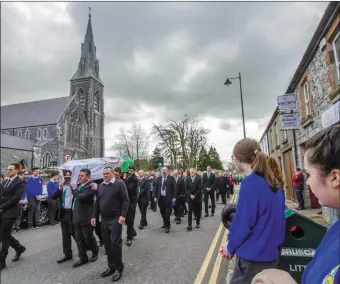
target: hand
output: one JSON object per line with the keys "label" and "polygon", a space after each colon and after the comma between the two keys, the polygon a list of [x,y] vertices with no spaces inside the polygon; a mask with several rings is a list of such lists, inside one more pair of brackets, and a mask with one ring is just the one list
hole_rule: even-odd
{"label": "hand", "polygon": [[19,200],[19,204],[23,204],[23,200]]}
{"label": "hand", "polygon": [[118,223],[122,225],[123,224],[125,223],[126,218],[125,218],[121,216],[120,215],[118,222]]}
{"label": "hand", "polygon": [[193,195],[191,195],[191,199],[194,200],[195,198],[195,196]]}
{"label": "hand", "polygon": [[210,188],[206,188],[207,191],[210,191],[212,189]]}
{"label": "hand", "polygon": [[92,218],[91,220],[91,224],[94,228],[96,225],[96,218]]}
{"label": "hand", "polygon": [[234,256],[230,254],[227,250],[227,244],[223,244],[225,245],[221,245],[219,251],[223,258],[232,259]]}
{"label": "hand", "polygon": [[41,196],[36,196],[36,200],[38,200],[38,202],[41,198]]}
{"label": "hand", "polygon": [[174,198],[173,197],[172,202],[176,202],[176,198]]}
{"label": "hand", "polygon": [[98,186],[96,183],[92,183],[91,188],[93,190],[97,190]]}
{"label": "hand", "polygon": [[156,198],[154,198],[154,203],[158,203],[158,199]]}
{"label": "hand", "polygon": [[71,184],[72,189],[75,190],[77,189],[77,185],[75,184]]}

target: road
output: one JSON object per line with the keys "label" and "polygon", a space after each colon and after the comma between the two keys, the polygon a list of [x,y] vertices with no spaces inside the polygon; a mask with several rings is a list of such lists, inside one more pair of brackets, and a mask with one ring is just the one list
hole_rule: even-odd
{"label": "road", "polygon": [[[220,215],[223,205],[217,204],[215,216],[201,219],[201,229],[194,229],[190,232],[186,232],[187,218],[178,226],[173,221],[170,233],[166,235],[160,227],[162,223],[159,211],[155,212],[148,211],[148,227],[140,231],[136,228],[138,234],[131,247],[123,246],[123,258],[125,269],[123,276],[119,283],[139,284],[143,283],[172,284],[225,284],[229,261],[220,259],[218,252],[219,245],[226,241],[227,231],[220,223]],[[112,283],[110,277],[102,279],[99,274],[107,269],[106,258],[101,247],[98,260],[94,263],[90,263],[78,268],[72,268],[72,261],[58,265],[55,261],[62,256],[61,235],[60,225],[29,231],[25,230],[14,235],[28,248],[17,263],[10,262],[15,252],[11,249],[7,260],[7,268],[2,271],[1,284],[80,284],[93,283],[98,280],[102,283]],[[136,224],[139,224],[140,217],[139,212],[136,216]],[[74,257],[77,251],[75,243],[73,243]],[[125,240],[126,226],[122,236]]]}

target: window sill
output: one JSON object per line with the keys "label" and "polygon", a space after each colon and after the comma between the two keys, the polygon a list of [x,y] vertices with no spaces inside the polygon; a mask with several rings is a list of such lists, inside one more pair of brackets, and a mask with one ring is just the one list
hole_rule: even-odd
{"label": "window sill", "polygon": [[274,148],[277,149],[281,148],[280,147],[280,145],[278,145]]}
{"label": "window sill", "polygon": [[339,84],[336,88],[329,92],[328,96],[332,101],[334,103],[339,100],[340,96],[340,86]]}
{"label": "window sill", "polygon": [[288,139],[286,139],[282,141],[282,144],[286,144],[288,141]]}
{"label": "window sill", "polygon": [[303,128],[305,128],[314,122],[311,115],[309,115],[301,121],[301,124]]}

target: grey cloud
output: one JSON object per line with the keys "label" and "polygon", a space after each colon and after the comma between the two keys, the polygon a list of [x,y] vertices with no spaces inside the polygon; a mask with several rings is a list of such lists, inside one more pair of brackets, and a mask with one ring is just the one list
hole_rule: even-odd
{"label": "grey cloud", "polygon": [[[209,115],[224,119],[229,118],[240,118],[241,112],[238,81],[234,81],[230,88],[223,85],[227,76],[233,77],[242,71],[245,114],[247,120],[254,119],[271,114],[275,106],[275,97],[284,91],[322,15],[327,3],[255,3],[215,3],[191,2],[153,3],[149,2],[139,3],[126,2],[84,3],[75,2],[69,4],[68,10],[73,20],[77,40],[84,37],[87,21],[87,6],[92,5],[92,21],[100,66],[101,77],[106,87],[105,94],[107,100],[116,102],[116,107],[106,109],[107,122],[119,118],[131,121],[131,117],[140,116],[135,109],[140,104],[145,104],[157,109],[164,118],[180,118],[186,112],[191,116],[200,116]],[[12,57],[3,58],[1,67],[2,79],[2,102],[12,103],[18,100],[39,99],[43,96],[63,96],[68,95],[70,79],[78,64],[80,53],[80,42],[72,42],[73,49],[67,54],[60,54],[60,58],[52,64],[33,62],[23,58],[19,62]],[[15,35],[17,15],[12,15],[11,22],[2,20],[2,47],[8,45],[14,48],[16,41],[9,41],[10,37]],[[139,69],[144,72],[134,72],[132,66],[134,54],[141,54]],[[192,70],[186,74],[186,61],[197,62],[197,74]],[[301,28],[292,26],[298,17]],[[60,34],[60,45],[71,44],[62,41],[64,37]],[[279,40],[271,41],[269,32]],[[293,27],[298,36],[291,37]],[[8,13],[5,4],[1,12]],[[176,41],[171,45],[170,35]],[[290,43],[280,48],[282,42]],[[273,25],[274,29],[268,29],[268,25]],[[179,42],[182,34],[183,43]],[[142,114],[147,118],[149,114]]]}
{"label": "grey cloud", "polygon": [[236,127],[231,123],[227,121],[221,121],[219,124],[219,128],[220,128],[225,131],[232,131],[236,129],[238,127]]}

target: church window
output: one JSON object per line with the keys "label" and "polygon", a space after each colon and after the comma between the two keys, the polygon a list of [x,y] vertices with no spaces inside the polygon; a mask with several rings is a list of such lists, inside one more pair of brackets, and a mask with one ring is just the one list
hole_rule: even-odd
{"label": "church window", "polygon": [[9,135],[10,135],[10,133],[8,131],[4,134]]}
{"label": "church window", "polygon": [[99,92],[96,92],[94,96],[94,109],[99,112],[100,110],[99,96]]}
{"label": "church window", "polygon": [[42,134],[42,130],[40,129],[38,129],[37,132],[37,139],[41,139]]}
{"label": "church window", "polygon": [[27,129],[25,132],[24,138],[25,137],[26,139],[30,139],[30,131]]}
{"label": "church window", "polygon": [[47,139],[48,135],[48,130],[49,129],[45,128],[43,130],[43,138],[46,139]]}
{"label": "church window", "polygon": [[17,135],[18,137],[22,137],[22,131],[20,131],[22,130],[18,131]]}
{"label": "church window", "polygon": [[80,145],[80,134],[81,136],[80,129],[82,124],[79,113],[76,111],[74,111],[70,116],[69,122],[67,139],[69,144],[76,146]]}
{"label": "church window", "polygon": [[52,155],[48,152],[47,152],[43,155],[42,160],[42,168],[46,168],[50,167],[52,159]]}
{"label": "church window", "polygon": [[82,88],[79,88],[78,91],[78,100],[80,105],[84,110],[85,108],[85,97],[84,92]]}

